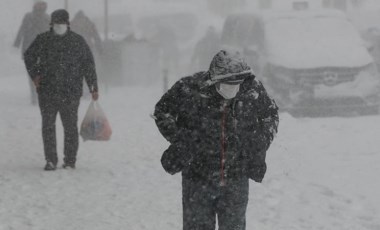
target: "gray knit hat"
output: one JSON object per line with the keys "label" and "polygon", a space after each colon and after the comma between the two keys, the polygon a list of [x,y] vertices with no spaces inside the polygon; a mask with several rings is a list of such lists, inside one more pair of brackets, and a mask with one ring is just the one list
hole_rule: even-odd
{"label": "gray knit hat", "polygon": [[207,84],[214,84],[218,82],[225,82],[231,84],[238,84],[243,82],[248,75],[254,74],[252,70],[247,64],[242,57],[238,51],[232,51],[220,50],[214,57],[210,65],[208,72],[210,76],[210,82]]}
{"label": "gray knit hat", "polygon": [[59,9],[52,12],[51,17],[51,24],[69,24],[69,13],[64,9]]}

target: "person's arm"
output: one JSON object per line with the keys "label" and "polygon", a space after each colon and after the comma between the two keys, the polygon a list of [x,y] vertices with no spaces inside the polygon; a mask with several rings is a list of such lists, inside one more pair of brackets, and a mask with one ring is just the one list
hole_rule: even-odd
{"label": "person's arm", "polygon": [[83,50],[82,57],[82,64],[83,68],[81,68],[82,74],[83,75],[88,86],[90,92],[91,92],[93,100],[98,100],[99,95],[98,92],[98,87],[96,69],[93,55],[88,45],[82,37],[82,52]]}
{"label": "person's arm", "polygon": [[41,66],[41,58],[43,53],[44,45],[44,40],[40,34],[36,38],[24,53],[24,62],[28,73],[34,83],[36,87],[39,87],[39,83],[41,79],[41,71],[42,73]]}
{"label": "person's arm", "polygon": [[266,150],[270,145],[272,141],[278,130],[279,118],[278,111],[278,107],[275,102],[271,97],[269,97],[264,87],[260,81],[258,85],[260,93],[258,99],[261,106],[258,112],[259,117],[258,121],[259,121],[262,137],[262,141],[266,143]]}
{"label": "person's arm", "polygon": [[154,116],[155,122],[160,132],[167,141],[174,143],[178,138],[178,132],[180,131],[177,124],[177,117],[179,113],[179,108],[181,101],[181,97],[183,84],[182,79],[174,84],[161,98],[158,102],[155,107]]}
{"label": "person's arm", "polygon": [[177,119],[183,107],[182,103],[188,103],[186,93],[189,89],[184,81],[180,80],[170,89],[164,94],[155,107],[154,118],[157,126],[160,132],[166,140],[170,142],[171,144],[167,150],[163,154],[161,158],[161,163],[163,167],[168,173],[173,174],[180,172],[192,159],[195,151],[193,150],[195,137],[193,132],[178,125]]}
{"label": "person's arm", "polygon": [[248,159],[249,168],[248,169],[248,176],[255,181],[260,183],[263,179],[266,172],[267,166],[265,161],[266,157],[266,152],[270,145],[274,137],[277,132],[279,121],[278,108],[274,100],[269,97],[264,87],[261,82],[258,82],[257,88],[259,95],[257,99],[259,106],[258,115],[259,129],[255,131],[257,134],[254,141],[253,152],[250,153]]}

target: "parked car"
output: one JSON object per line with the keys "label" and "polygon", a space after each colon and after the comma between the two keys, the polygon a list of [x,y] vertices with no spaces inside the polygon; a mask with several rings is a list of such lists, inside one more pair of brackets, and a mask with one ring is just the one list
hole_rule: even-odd
{"label": "parked car", "polygon": [[333,10],[322,10],[314,11],[306,10],[304,11],[266,11],[254,13],[229,15],[225,22],[222,34],[222,40],[223,46],[240,50],[253,67],[255,71],[271,92],[282,111],[286,111],[293,115],[302,116],[349,114],[353,113],[366,114],[378,113],[380,101],[379,93],[380,85],[380,77],[373,59],[369,53],[359,33],[342,12]]}

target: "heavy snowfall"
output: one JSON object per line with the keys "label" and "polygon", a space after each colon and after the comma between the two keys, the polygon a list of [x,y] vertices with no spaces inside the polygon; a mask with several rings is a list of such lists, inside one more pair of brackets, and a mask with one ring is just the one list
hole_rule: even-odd
{"label": "heavy snowfall", "polygon": [[[57,119],[57,132],[59,168],[52,172],[45,172],[41,131],[41,116],[38,106],[31,104],[27,75],[19,50],[12,46],[23,15],[31,9],[33,1],[17,0],[2,0],[0,4],[1,19],[0,40],[0,148],[1,152],[0,169],[0,230],[116,230],[125,229],[142,230],[159,229],[176,230],[182,228],[182,205],[181,174],[172,176],[166,173],[160,163],[161,154],[170,145],[160,134],[152,117],[155,105],[165,90],[181,77],[191,73],[188,63],[195,43],[203,34],[209,22],[218,29],[222,28],[225,11],[219,14],[203,8],[206,4],[197,3],[184,7],[172,1],[109,1],[109,15],[124,12],[132,18],[132,27],[138,39],[142,33],[133,19],[153,16],[158,10],[162,14],[186,9],[198,18],[191,37],[178,45],[181,59],[175,70],[169,72],[165,81],[160,72],[155,75],[158,79],[132,79],[133,84],[124,79],[120,82],[107,85],[103,79],[116,74],[102,70],[98,71],[100,84],[99,101],[112,127],[112,136],[110,141],[80,141],[76,170],[61,169],[63,154],[63,129],[59,119]],[[281,111],[279,131],[267,153],[268,170],[261,184],[250,181],[249,200],[247,212],[247,230],[305,230],[380,230],[380,185],[378,177],[380,173],[380,115],[368,115],[297,117]],[[103,1],[69,1],[69,11],[73,13],[80,9],[87,10],[90,18],[103,18]],[[88,96],[81,99],[79,110],[79,123],[83,118],[91,100]],[[48,1],[48,12],[64,7],[64,0]],[[143,54],[125,53],[122,59],[130,61],[135,57],[147,57]],[[118,39],[121,29],[114,33],[110,32],[110,39]],[[133,71],[145,71],[142,76],[148,72],[145,68],[137,67]],[[121,74],[128,67],[118,66],[123,70],[112,69]],[[371,22],[380,28],[380,21]],[[152,63],[153,73],[157,63]]]}

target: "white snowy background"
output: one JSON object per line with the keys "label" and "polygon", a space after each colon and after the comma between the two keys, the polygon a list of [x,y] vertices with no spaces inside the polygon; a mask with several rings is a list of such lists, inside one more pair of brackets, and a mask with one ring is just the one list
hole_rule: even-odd
{"label": "white snowy background", "polygon": [[[10,47],[22,17],[32,6],[25,0],[1,0],[0,5],[0,49],[0,219],[0,230],[119,230],[123,229],[142,230],[177,230],[182,228],[181,175],[171,176],[165,173],[160,164],[161,154],[169,145],[159,133],[150,115],[163,92],[161,84],[146,86],[122,86],[110,88],[106,93],[101,92],[99,101],[107,115],[113,129],[112,139],[107,142],[81,142],[76,170],[57,169],[54,173],[42,171],[44,164],[41,131],[41,120],[38,107],[30,105],[28,84],[19,51]],[[247,212],[247,230],[336,230],[380,230],[380,116],[311,118],[294,118],[283,112],[280,116],[279,134],[267,154],[268,171],[262,184],[250,183],[250,199]],[[61,164],[63,143],[62,124],[57,119],[57,135],[59,155]],[[83,98],[78,119],[82,119],[90,101]],[[53,7],[63,7],[56,1],[49,1],[49,13]],[[97,10],[95,4],[91,12],[95,14]],[[79,7],[72,3],[71,7]]]}

